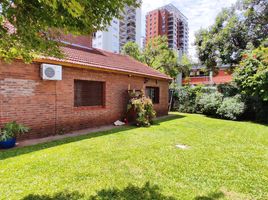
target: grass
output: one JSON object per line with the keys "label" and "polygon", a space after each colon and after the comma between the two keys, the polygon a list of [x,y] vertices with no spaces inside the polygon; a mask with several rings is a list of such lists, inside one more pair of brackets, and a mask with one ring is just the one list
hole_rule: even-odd
{"label": "grass", "polygon": [[[61,200],[68,199],[134,199],[192,199],[199,200],[234,199],[268,199],[268,126],[245,122],[235,122],[208,118],[201,115],[194,115],[173,113],[173,116],[167,119],[158,121],[156,125],[149,128],[124,127],[109,131],[101,132],[24,148],[0,152],[0,199],[48,200],[57,199]],[[186,144],[191,148],[184,150],[176,148],[175,144]]]}

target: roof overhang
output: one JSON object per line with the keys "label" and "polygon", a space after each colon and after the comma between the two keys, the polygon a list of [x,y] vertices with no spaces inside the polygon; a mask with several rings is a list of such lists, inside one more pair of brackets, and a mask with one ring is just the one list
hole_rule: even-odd
{"label": "roof overhang", "polygon": [[128,70],[120,69],[116,69],[106,66],[94,64],[90,64],[81,62],[73,61],[66,61],[56,60],[49,58],[37,58],[32,61],[39,63],[44,63],[61,65],[63,66],[75,68],[85,69],[98,71],[109,72],[120,74],[129,75],[140,77],[148,78],[158,80],[162,80],[171,81],[174,80],[170,77],[164,77],[152,75],[150,74],[140,73]]}

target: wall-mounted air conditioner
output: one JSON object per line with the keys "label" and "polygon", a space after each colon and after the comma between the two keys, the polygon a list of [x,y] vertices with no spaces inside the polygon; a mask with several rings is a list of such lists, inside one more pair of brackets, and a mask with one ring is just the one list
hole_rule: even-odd
{"label": "wall-mounted air conditioner", "polygon": [[46,64],[41,64],[41,74],[40,74],[42,79],[45,80],[62,80],[62,66],[58,65]]}

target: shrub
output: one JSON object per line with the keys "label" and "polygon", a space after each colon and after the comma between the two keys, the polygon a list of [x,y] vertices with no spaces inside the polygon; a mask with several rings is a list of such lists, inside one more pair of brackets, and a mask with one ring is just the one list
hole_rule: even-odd
{"label": "shrub", "polygon": [[221,93],[217,92],[209,94],[203,93],[197,101],[197,106],[199,111],[204,114],[209,115],[215,115],[222,102],[223,98],[223,95]]}
{"label": "shrub", "polygon": [[196,111],[196,98],[202,94],[201,89],[202,91],[202,86],[190,87],[191,86],[186,86],[184,87],[180,87],[176,92],[174,96],[174,101],[173,110],[181,112],[190,113],[195,113]]}
{"label": "shrub", "polygon": [[207,87],[202,87],[201,89],[201,93],[205,93],[209,94],[214,93],[217,91],[217,88],[213,86],[205,86]]}
{"label": "shrub", "polygon": [[224,97],[232,97],[238,94],[239,94],[239,90],[235,83],[224,83],[226,84],[221,84],[217,86],[218,91],[224,95]]}
{"label": "shrub", "polygon": [[217,112],[218,115],[223,118],[232,120],[236,120],[244,113],[245,109],[245,103],[241,101],[241,96],[239,95],[237,95],[233,97],[228,97],[224,99],[222,103],[218,109]]}
{"label": "shrub", "polygon": [[268,103],[268,48],[266,47],[260,47],[243,55],[243,60],[240,62],[239,67],[236,68],[234,75],[234,80],[239,87],[242,93],[243,93],[249,96],[255,96],[259,97],[262,101],[267,101]]}
{"label": "shrub", "polygon": [[24,126],[20,124],[18,124],[14,121],[12,122],[10,122],[4,125],[5,126],[1,129],[0,130],[0,141],[5,141],[12,138],[16,138],[16,137],[29,131],[29,128]]}
{"label": "shrub", "polygon": [[130,96],[130,98],[128,106],[128,111],[132,109],[136,112],[136,118],[137,126],[150,126],[152,122],[153,118],[155,118],[156,114],[156,113],[153,108],[153,104],[150,98],[147,98],[144,94],[144,92],[136,92],[134,91],[129,94]]}
{"label": "shrub", "polygon": [[249,120],[253,120],[258,122],[267,123],[268,123],[268,102],[262,101],[259,97],[255,96],[256,97],[248,96],[247,96],[243,99],[245,99],[246,109],[243,116],[242,115],[243,119]]}

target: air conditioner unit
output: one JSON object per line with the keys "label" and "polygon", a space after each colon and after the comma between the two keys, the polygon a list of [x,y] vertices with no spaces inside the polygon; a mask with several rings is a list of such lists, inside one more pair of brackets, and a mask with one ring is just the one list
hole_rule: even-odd
{"label": "air conditioner unit", "polygon": [[41,64],[41,74],[40,74],[43,80],[62,80],[62,66],[58,65],[46,64]]}

